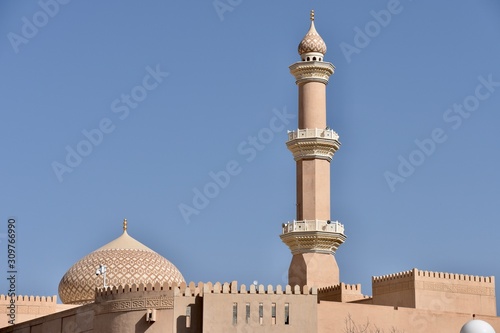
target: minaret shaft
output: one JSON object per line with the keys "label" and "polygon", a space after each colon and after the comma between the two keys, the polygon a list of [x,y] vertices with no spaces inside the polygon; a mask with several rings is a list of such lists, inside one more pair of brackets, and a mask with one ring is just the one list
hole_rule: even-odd
{"label": "minaret shaft", "polygon": [[297,220],[330,220],[330,162],[323,159],[310,159],[306,160],[300,160],[296,162],[297,194]]}
{"label": "minaret shaft", "polygon": [[298,129],[315,128],[322,129],[326,128],[326,85],[321,82],[312,82],[299,83],[298,88],[299,119],[298,124]]}

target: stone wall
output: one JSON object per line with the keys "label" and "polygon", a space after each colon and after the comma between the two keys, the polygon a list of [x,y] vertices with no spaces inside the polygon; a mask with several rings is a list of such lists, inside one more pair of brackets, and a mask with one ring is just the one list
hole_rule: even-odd
{"label": "stone wall", "polygon": [[305,286],[301,289],[297,286],[291,288],[288,284],[284,289],[279,285],[275,287],[268,285],[266,289],[263,285],[256,286],[250,285],[248,289],[244,284],[239,287],[234,283],[205,285],[203,297],[203,333],[241,332],[317,332],[316,310],[317,306],[317,289]]}
{"label": "stone wall", "polygon": [[475,314],[496,316],[496,308],[495,285],[494,277],[487,277],[457,274],[423,271],[414,269],[416,307],[420,309],[455,312]]}
{"label": "stone wall", "polygon": [[11,303],[11,298],[6,295],[0,295],[0,328],[11,325],[9,323],[11,311],[15,308],[15,323],[19,323],[58,312],[75,307],[75,305],[67,305],[57,304],[57,296],[20,296],[13,297],[14,303]]}
{"label": "stone wall", "polygon": [[423,271],[415,269],[409,271],[372,278],[373,290],[373,305],[387,305],[399,307],[406,307],[431,310],[463,313],[496,316],[496,308],[495,285],[494,277],[486,277],[447,273]]}
{"label": "stone wall", "polygon": [[[328,302],[322,301],[318,304],[318,333],[325,333],[380,332],[409,333],[427,333],[431,332],[448,333],[455,333],[460,332],[461,327],[473,317],[469,314],[435,311],[399,307],[371,305],[351,303]],[[500,318],[492,316],[480,316],[475,319],[480,319],[485,321],[492,325],[496,332],[500,332]]]}

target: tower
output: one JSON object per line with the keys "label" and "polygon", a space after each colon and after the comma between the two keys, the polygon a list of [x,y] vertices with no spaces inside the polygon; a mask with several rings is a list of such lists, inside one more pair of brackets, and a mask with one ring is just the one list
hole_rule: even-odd
{"label": "tower", "polygon": [[311,11],[311,27],[297,48],[302,60],[293,64],[289,67],[298,87],[298,129],[288,133],[287,147],[291,151],[296,162],[296,195],[297,205],[296,220],[284,224],[280,238],[290,249],[293,255],[288,274],[289,284],[321,287],[339,284],[339,268],[333,255],[337,249],[346,239],[343,225],[330,219],[330,162],[340,145],[338,134],[326,125],[326,85],[335,68],[331,63],[322,61],[327,49],[323,40],[316,30],[314,23],[314,11]]}

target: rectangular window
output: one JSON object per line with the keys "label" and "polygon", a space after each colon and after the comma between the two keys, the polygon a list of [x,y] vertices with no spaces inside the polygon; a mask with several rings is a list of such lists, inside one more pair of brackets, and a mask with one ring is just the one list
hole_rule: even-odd
{"label": "rectangular window", "polygon": [[285,312],[285,325],[289,325],[290,321],[289,314],[289,303],[285,303],[285,310],[284,308]]}
{"label": "rectangular window", "polygon": [[250,318],[250,303],[246,303],[246,322],[248,325]]}
{"label": "rectangular window", "polygon": [[274,325],[276,324],[276,303],[272,303],[271,314],[271,324]]}
{"label": "rectangular window", "polygon": [[263,323],[263,303],[259,303],[259,324],[262,325]]}
{"label": "rectangular window", "polygon": [[233,325],[236,325],[237,323],[237,303],[235,303],[237,302],[233,303],[233,314],[232,321]]}
{"label": "rectangular window", "polygon": [[186,308],[186,328],[190,328],[191,326],[191,308],[192,307],[188,306]]}

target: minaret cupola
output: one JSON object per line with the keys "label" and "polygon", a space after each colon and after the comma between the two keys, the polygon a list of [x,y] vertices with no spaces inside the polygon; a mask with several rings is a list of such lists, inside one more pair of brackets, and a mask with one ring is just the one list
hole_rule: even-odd
{"label": "minaret cupola", "polygon": [[310,16],[311,22],[310,29],[304,37],[298,46],[298,52],[301,57],[302,61],[323,61],[324,56],[327,50],[326,44],[315,28],[314,21],[314,10],[312,10]]}

